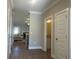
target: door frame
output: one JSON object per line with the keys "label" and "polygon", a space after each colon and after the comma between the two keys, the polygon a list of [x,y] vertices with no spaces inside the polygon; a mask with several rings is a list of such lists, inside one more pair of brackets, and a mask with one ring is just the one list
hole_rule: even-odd
{"label": "door frame", "polygon": [[[70,56],[70,52],[71,50],[70,50],[70,8],[65,8],[64,10],[59,11],[59,12],[55,13],[55,16],[62,13],[65,12],[65,11],[68,12],[68,15],[67,16],[68,16],[68,33],[67,33],[68,38],[67,39],[68,39],[68,59],[70,59],[72,57]],[[56,59],[55,54],[54,57]],[[55,35],[55,32],[54,32],[54,35]],[[55,17],[54,18],[55,19]],[[55,45],[55,43],[54,44]],[[54,49],[55,50],[55,48]],[[54,25],[55,26],[55,25]],[[55,27],[54,28],[55,28]],[[55,29],[54,29],[55,30]],[[55,42],[55,41],[54,41]]]}
{"label": "door frame", "polygon": [[[53,15],[49,16],[44,19],[44,46],[43,51],[45,51],[46,53],[47,49],[47,22],[46,24],[47,19],[51,18],[51,49],[55,46],[53,45],[52,47],[54,36],[53,37],[54,31],[54,25],[52,24],[54,24],[53,20],[54,22],[53,17],[54,19]],[[52,58],[53,56],[53,54],[51,53]]]}

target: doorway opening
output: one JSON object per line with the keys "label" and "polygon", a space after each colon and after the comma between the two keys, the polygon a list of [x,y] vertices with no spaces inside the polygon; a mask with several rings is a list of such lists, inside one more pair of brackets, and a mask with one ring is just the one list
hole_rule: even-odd
{"label": "doorway opening", "polygon": [[[13,21],[13,36],[14,42],[16,42],[20,41],[21,42],[25,45],[26,49],[29,49],[29,32],[30,28],[29,30],[30,26],[30,13],[29,12],[25,12],[21,11],[13,10],[13,15],[11,16],[15,18],[11,21]],[[18,21],[16,20],[19,19]]]}
{"label": "doorway opening", "polygon": [[51,51],[51,18],[48,18],[46,22],[47,26],[47,38],[46,36],[47,40],[47,51]]}
{"label": "doorway opening", "polygon": [[47,17],[44,21],[45,25],[44,23],[44,49],[43,50],[47,52],[50,52],[51,54],[52,45],[51,47],[52,44],[52,40],[53,42],[52,38],[53,40],[53,32],[52,34],[53,29],[51,28],[53,28],[52,24],[53,26],[52,22],[53,24],[52,20],[52,16]]}

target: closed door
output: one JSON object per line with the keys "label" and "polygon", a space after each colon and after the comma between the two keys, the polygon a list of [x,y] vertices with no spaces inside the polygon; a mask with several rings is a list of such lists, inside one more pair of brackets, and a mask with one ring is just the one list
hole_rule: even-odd
{"label": "closed door", "polygon": [[55,41],[54,39],[55,43],[55,58],[58,59],[68,59],[68,9],[67,9],[65,10],[64,10],[60,12],[55,15]]}

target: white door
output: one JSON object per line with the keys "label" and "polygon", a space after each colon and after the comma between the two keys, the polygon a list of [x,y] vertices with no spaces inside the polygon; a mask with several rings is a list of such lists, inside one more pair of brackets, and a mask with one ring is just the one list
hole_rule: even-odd
{"label": "white door", "polygon": [[55,14],[55,41],[54,39],[55,43],[55,58],[58,59],[68,59],[68,9],[66,9],[64,10],[59,12]]}

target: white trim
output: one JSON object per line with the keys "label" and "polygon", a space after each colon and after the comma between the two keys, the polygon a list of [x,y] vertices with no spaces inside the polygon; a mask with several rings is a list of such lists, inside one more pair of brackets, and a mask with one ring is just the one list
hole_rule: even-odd
{"label": "white trim", "polygon": [[[48,19],[51,18],[52,22],[51,22],[51,39],[53,39],[53,36],[52,35],[54,34],[52,32],[53,32],[52,29],[53,26],[52,25],[53,24],[53,15],[46,17],[44,20],[44,45],[43,45],[44,47],[43,47],[43,51],[47,51],[47,38],[46,38],[46,35],[47,35],[47,23],[46,22]],[[51,45],[52,45],[53,42],[52,42],[52,40],[51,41],[52,42]]]}
{"label": "white trim", "polygon": [[45,28],[47,28],[46,23],[46,19],[48,18],[44,19],[44,49],[42,50],[47,51],[47,37],[46,39],[47,32],[46,34],[47,29]]}
{"label": "white trim", "polygon": [[35,46],[30,46],[29,49],[42,49],[42,47],[41,46],[33,47]]}
{"label": "white trim", "polygon": [[28,11],[32,14],[43,14],[40,12],[32,11]]}
{"label": "white trim", "polygon": [[50,3],[52,4],[47,7],[47,8],[40,12],[36,11],[29,11],[29,13],[34,14],[42,14],[52,7],[60,1],[61,0],[56,0],[58,1],[54,1],[54,3]]}
{"label": "white trim", "polygon": [[65,9],[60,11],[55,14],[55,16],[56,16],[64,12],[65,12],[69,11],[69,8],[67,8]]}
{"label": "white trim", "polygon": [[52,7],[60,1],[61,0],[58,0],[56,1],[49,6],[45,9],[44,9],[42,13],[46,12],[46,11]]}

